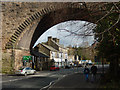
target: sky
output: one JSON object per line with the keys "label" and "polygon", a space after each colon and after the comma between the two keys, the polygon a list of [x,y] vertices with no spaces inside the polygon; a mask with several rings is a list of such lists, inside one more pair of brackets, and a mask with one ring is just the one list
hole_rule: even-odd
{"label": "sky", "polygon": [[[88,22],[76,20],[77,21],[68,21],[60,23],[50,28],[44,33],[41,35],[34,45],[34,47],[38,44],[44,42],[46,42],[48,37],[51,36],[54,38],[56,38],[60,39],[60,44],[63,44],[65,46],[70,46],[68,45],[75,46],[82,46],[80,47],[84,46],[84,43],[85,45],[87,41],[89,46],[90,45],[94,42],[94,35],[91,29],[95,27],[95,24],[91,23],[90,22],[89,26],[85,26],[83,25],[88,24]],[[79,35],[80,34],[84,34],[85,32],[86,30],[88,34],[90,31],[90,35],[91,33],[93,36],[85,36],[87,37]],[[93,27],[91,27],[92,25]]]}

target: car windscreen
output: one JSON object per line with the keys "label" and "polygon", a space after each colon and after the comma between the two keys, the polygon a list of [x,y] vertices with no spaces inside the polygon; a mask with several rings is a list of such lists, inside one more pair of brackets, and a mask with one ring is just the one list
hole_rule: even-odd
{"label": "car windscreen", "polygon": [[25,68],[25,70],[31,70],[31,68],[27,67],[29,68]]}

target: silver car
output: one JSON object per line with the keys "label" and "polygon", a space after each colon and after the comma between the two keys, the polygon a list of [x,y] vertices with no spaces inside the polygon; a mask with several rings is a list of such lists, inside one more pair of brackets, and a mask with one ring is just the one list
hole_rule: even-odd
{"label": "silver car", "polygon": [[35,74],[36,72],[37,71],[29,67],[24,67],[26,68],[21,68],[14,73],[18,75],[19,75],[19,74],[27,76],[29,74]]}

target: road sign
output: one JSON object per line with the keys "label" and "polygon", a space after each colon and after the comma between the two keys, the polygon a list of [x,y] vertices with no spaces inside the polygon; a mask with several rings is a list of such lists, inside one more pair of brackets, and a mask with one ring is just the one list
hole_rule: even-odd
{"label": "road sign", "polygon": [[32,60],[32,56],[23,56],[23,61],[27,61]]}

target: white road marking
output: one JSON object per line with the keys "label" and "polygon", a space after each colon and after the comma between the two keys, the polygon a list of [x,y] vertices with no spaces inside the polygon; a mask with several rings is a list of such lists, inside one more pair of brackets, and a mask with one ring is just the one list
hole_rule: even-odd
{"label": "white road marking", "polygon": [[[62,78],[66,76],[67,75],[62,75],[62,77],[60,77],[56,80],[50,82],[50,84],[40,89],[41,90],[48,88],[49,90],[49,88],[52,84],[53,83],[56,81],[58,81],[62,79]],[[52,75],[52,77],[55,76],[57,75]],[[51,76],[50,75],[50,77],[51,77]]]}
{"label": "white road marking", "polygon": [[1,83],[10,82],[20,80],[25,79],[23,78],[18,78],[20,79],[16,79],[4,81],[0,82]]}
{"label": "white road marking", "polygon": [[56,82],[54,81],[56,80],[52,81],[51,80],[50,84],[40,89],[41,90],[45,89],[46,88],[47,88],[52,85],[52,83]]}

